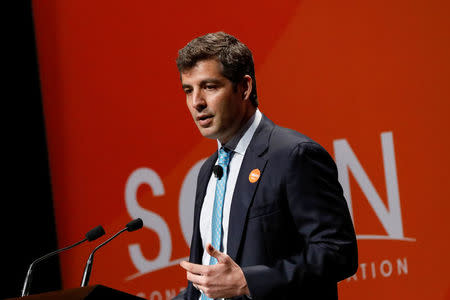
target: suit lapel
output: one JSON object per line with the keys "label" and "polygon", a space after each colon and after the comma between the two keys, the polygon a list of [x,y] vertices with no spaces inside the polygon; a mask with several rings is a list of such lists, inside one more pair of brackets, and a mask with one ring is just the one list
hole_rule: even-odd
{"label": "suit lapel", "polygon": [[200,217],[202,205],[205,197],[207,187],[212,171],[214,164],[217,159],[217,152],[216,152],[208,158],[202,167],[199,173],[195,200],[194,217],[194,224],[193,235],[191,244],[190,259],[191,262],[200,263],[200,265],[202,261],[203,249],[199,226],[200,222]]}
{"label": "suit lapel", "polygon": [[203,203],[205,195],[206,195],[207,186],[213,170],[214,163],[216,162],[217,158],[217,151],[207,159],[204,164],[200,171],[198,178],[198,181],[196,195],[195,205],[201,207]]}
{"label": "suit lapel", "polygon": [[[264,175],[264,169],[267,162],[265,155],[268,145],[270,135],[274,127],[272,122],[264,116],[260,123],[245,154],[239,173],[233,195],[231,207],[229,225],[227,245],[227,253],[232,259],[236,261],[237,256],[243,233],[247,220],[247,216],[248,210],[253,200],[254,195],[260,181]],[[249,177],[250,173],[257,168],[260,172],[260,179],[253,183],[249,181]]]}

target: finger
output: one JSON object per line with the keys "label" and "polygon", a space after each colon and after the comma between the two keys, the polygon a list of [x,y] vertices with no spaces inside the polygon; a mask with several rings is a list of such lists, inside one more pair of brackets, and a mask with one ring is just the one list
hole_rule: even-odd
{"label": "finger", "polygon": [[188,262],[186,261],[182,261],[180,264],[180,266],[186,270],[186,271],[197,274],[202,274],[206,273],[207,266],[205,266]]}
{"label": "finger", "polygon": [[225,254],[216,249],[210,244],[208,244],[207,247],[207,253],[211,256],[217,259],[218,262],[223,263],[227,262],[228,255]]}
{"label": "finger", "polygon": [[199,275],[200,274],[196,274],[189,272],[187,272],[186,275],[188,281],[192,282],[194,286],[197,286],[198,290],[201,286],[205,285],[205,276]]}

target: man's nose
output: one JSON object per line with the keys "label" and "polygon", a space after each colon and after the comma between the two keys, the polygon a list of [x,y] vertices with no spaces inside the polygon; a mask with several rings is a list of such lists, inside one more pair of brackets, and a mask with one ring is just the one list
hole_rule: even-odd
{"label": "man's nose", "polygon": [[192,104],[195,109],[199,111],[203,110],[206,106],[206,102],[203,94],[201,90],[194,90],[193,93]]}

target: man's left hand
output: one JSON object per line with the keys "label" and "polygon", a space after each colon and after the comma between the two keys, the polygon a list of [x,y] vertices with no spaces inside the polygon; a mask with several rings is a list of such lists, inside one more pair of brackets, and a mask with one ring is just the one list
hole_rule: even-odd
{"label": "man's left hand", "polygon": [[229,256],[217,250],[210,244],[208,244],[207,249],[208,254],[217,259],[217,264],[213,265],[203,265],[195,264],[185,261],[181,262],[180,264],[187,272],[187,280],[191,281],[197,288],[210,298],[229,298],[241,295],[250,295],[246,280],[242,270]]}

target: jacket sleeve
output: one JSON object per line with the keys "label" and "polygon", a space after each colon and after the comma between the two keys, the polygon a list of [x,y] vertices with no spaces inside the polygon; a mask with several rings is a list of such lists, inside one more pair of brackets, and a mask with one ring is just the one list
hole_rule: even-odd
{"label": "jacket sleeve", "polygon": [[302,142],[293,148],[289,156],[289,165],[284,173],[283,181],[286,206],[298,233],[304,244],[298,252],[286,257],[279,258],[272,266],[260,265],[244,267],[243,269],[253,300],[266,296],[274,290],[281,289],[293,290],[302,288],[307,282],[337,282],[355,273],[357,268],[357,253],[356,238],[352,222],[342,189],[337,178],[337,170],[334,162],[330,155],[318,144],[311,142]]}

